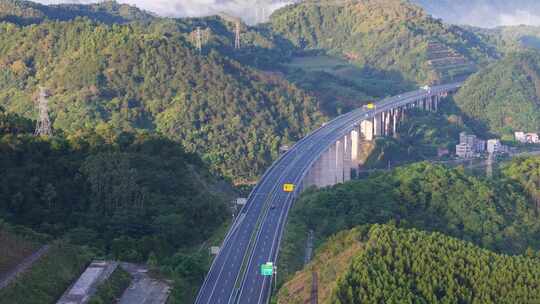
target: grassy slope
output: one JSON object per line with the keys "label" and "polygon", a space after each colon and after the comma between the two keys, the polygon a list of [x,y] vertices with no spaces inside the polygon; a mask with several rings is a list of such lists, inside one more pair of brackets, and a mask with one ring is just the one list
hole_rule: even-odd
{"label": "grassy slope", "polygon": [[0,275],[14,268],[28,256],[32,253],[39,248],[39,244],[35,242],[29,241],[0,228]]}
{"label": "grassy slope", "polygon": [[35,263],[32,268],[11,284],[0,291],[0,304],[39,304],[54,303],[63,293],[79,276],[91,259],[91,255],[82,248],[74,246],[61,242],[56,242],[50,249],[48,253]]}
{"label": "grassy slope", "polygon": [[[310,291],[312,271],[318,271],[319,278],[319,303],[397,303],[401,301],[424,302],[477,303],[483,302],[510,303],[533,303],[539,300],[540,291],[537,282],[540,275],[540,265],[539,260],[518,256],[499,255],[466,242],[437,233],[430,233],[400,229],[385,225],[375,225],[370,228],[362,227],[340,233],[326,242],[317,255],[314,261],[279,290],[278,303],[303,303]],[[294,290],[299,290],[299,286],[304,286],[308,293],[294,295]]]}
{"label": "grassy slope", "polygon": [[38,249],[50,240],[50,237],[46,235],[37,233],[23,226],[15,226],[7,224],[0,219],[0,275],[12,269],[22,261],[26,257]]}

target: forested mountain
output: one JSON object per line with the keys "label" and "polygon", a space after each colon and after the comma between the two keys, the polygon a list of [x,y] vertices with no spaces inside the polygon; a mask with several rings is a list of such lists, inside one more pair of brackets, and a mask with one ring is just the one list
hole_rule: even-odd
{"label": "forested mountain", "polygon": [[499,255],[466,242],[438,233],[429,233],[416,230],[399,229],[390,225],[374,225],[370,227],[360,227],[337,235],[324,246],[315,259],[305,270],[297,274],[294,279],[280,290],[277,303],[303,303],[310,300],[310,287],[302,289],[298,286],[312,286],[313,274],[317,272],[319,303],[456,303],[535,303],[540,301],[540,291],[537,283],[540,276],[540,261],[537,255],[523,256]]}
{"label": "forested mountain", "polygon": [[64,22],[44,22],[34,26],[21,26],[11,23],[0,23],[0,102],[8,111],[22,114],[28,117],[35,117],[34,98],[39,86],[46,86],[52,95],[50,105],[54,128],[68,134],[88,129],[98,129],[102,132],[142,129],[158,132],[182,143],[188,151],[200,153],[212,166],[223,174],[238,181],[248,181],[258,176],[277,155],[279,146],[298,139],[323,121],[316,100],[278,76],[267,74],[246,66],[215,51],[207,49],[200,55],[188,38],[197,25],[190,22],[157,22],[147,26],[135,24],[109,26],[84,19]]}
{"label": "forested mountain", "polygon": [[10,223],[29,227],[57,238],[68,239],[72,244],[88,246],[96,255],[125,261],[146,262],[151,256],[168,278],[175,279],[176,288],[174,298],[183,300],[190,299],[204,276],[209,257],[205,251],[201,252],[199,248],[203,242],[213,237],[224,227],[228,220],[229,212],[228,203],[234,195],[231,187],[214,175],[196,154],[186,153],[178,143],[146,133],[79,132],[68,136],[34,137],[31,122],[17,115],[0,111],[0,196],[0,218]]}
{"label": "forested mountain", "polygon": [[333,234],[359,225],[392,222],[401,227],[441,232],[480,245],[481,247],[504,253],[523,253],[528,247],[540,249],[540,224],[536,206],[532,204],[521,185],[514,181],[514,177],[506,176],[500,180],[488,181],[465,174],[463,170],[425,163],[418,163],[402,167],[387,173],[379,173],[367,178],[318,190],[307,190],[296,203],[291,212],[280,256],[280,266],[281,278],[286,278],[295,271],[301,268],[304,260],[303,254],[308,232],[313,230],[316,248]]}
{"label": "forested mountain", "polygon": [[493,64],[468,79],[463,87],[455,96],[456,103],[464,114],[470,118],[469,123],[478,131],[490,132],[501,135],[511,135],[513,131],[525,131],[536,132],[540,130],[540,53],[533,51],[525,51],[510,54],[500,61]]}
{"label": "forested mountain", "polygon": [[365,69],[386,72],[386,78],[400,79],[410,82],[436,82],[460,79],[476,70],[478,64],[482,65],[497,57],[497,51],[473,33],[462,28],[447,25],[429,16],[419,7],[400,0],[358,0],[336,1],[329,0],[315,1],[308,0],[301,3],[286,7],[275,12],[271,18],[272,29],[290,39],[297,46],[304,49],[324,49],[337,56],[346,58]]}
{"label": "forested mountain", "polygon": [[509,26],[499,27],[492,29],[488,29],[472,27],[468,28],[474,32],[487,42],[497,47],[500,53],[510,53],[523,50],[524,49],[540,49],[540,27],[534,26],[528,26],[523,25],[519,26]]}
{"label": "forested mountain", "polygon": [[52,20],[65,21],[74,19],[78,17],[87,17],[93,20],[110,24],[117,23],[125,23],[134,21],[147,22],[151,21],[155,17],[151,14],[140,10],[135,7],[124,4],[120,4],[114,1],[105,1],[95,4],[82,5],[80,4],[43,5],[35,2],[23,0],[2,0],[0,3],[0,21],[7,21],[16,23],[21,25],[26,24],[40,23],[46,20]]}

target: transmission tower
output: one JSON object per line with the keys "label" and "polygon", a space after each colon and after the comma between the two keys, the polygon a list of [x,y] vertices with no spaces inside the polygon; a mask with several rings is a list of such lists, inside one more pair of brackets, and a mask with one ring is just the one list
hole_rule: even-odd
{"label": "transmission tower", "polygon": [[50,136],[52,135],[52,130],[50,121],[49,116],[48,101],[48,97],[46,89],[41,86],[38,100],[38,104],[39,116],[34,135],[37,136],[43,135]]}
{"label": "transmission tower", "polygon": [[202,53],[202,41],[201,28],[199,27],[197,27],[196,32],[196,46],[200,53],[201,51]]}
{"label": "transmission tower", "polygon": [[236,21],[235,38],[235,49],[240,49],[241,47],[241,43],[240,36],[241,34],[240,21]]}

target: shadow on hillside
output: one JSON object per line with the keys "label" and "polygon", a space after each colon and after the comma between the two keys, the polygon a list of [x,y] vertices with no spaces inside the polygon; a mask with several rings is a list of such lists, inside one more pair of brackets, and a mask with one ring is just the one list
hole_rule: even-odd
{"label": "shadow on hillside", "polygon": [[496,135],[489,131],[489,127],[486,123],[471,116],[463,112],[460,107],[456,104],[453,96],[448,96],[445,101],[440,104],[440,109],[443,113],[452,114],[462,118],[463,119],[463,123],[471,129],[478,136],[485,138],[495,137]]}

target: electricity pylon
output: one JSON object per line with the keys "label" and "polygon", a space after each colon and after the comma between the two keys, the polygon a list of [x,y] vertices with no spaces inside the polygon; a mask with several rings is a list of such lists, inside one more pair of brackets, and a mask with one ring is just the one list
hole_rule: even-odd
{"label": "electricity pylon", "polygon": [[39,96],[38,103],[39,116],[34,134],[35,136],[39,136],[43,135],[50,136],[52,135],[52,129],[49,116],[48,99],[47,90],[43,87],[41,87]]}

